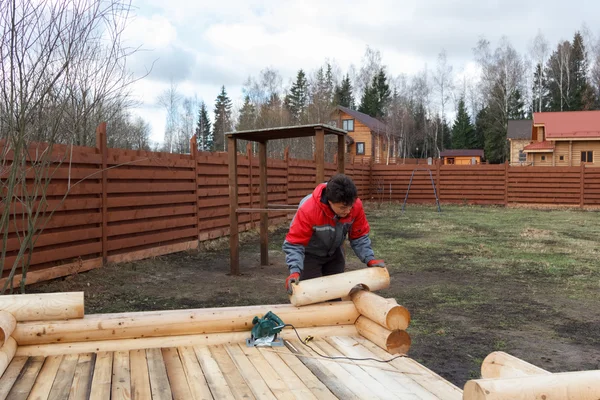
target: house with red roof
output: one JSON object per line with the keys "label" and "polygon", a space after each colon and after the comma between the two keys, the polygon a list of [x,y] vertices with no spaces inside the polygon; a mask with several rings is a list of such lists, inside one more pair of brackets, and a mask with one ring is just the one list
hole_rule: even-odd
{"label": "house with red roof", "polygon": [[536,166],[578,166],[582,163],[600,165],[600,111],[570,111],[566,112],[546,112],[534,113],[531,135],[531,143],[523,148],[528,164]]}

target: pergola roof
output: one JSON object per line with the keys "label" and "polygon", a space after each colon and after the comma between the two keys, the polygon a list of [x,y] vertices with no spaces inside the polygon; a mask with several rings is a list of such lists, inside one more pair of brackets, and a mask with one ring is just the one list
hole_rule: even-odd
{"label": "pergola roof", "polygon": [[237,139],[259,142],[263,142],[271,140],[296,138],[301,137],[308,137],[315,136],[315,131],[319,130],[323,130],[325,135],[330,134],[347,137],[347,131],[324,124],[309,124],[311,125],[292,126],[271,128],[232,132],[228,132],[224,135]]}

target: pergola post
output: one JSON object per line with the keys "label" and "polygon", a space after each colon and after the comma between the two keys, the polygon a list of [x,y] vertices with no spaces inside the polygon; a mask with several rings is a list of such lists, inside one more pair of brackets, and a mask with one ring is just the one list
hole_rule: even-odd
{"label": "pergola post", "polygon": [[316,129],[315,134],[315,149],[316,171],[316,183],[318,184],[323,183],[325,179],[324,168],[324,158],[325,148],[324,131],[321,127],[321,129]]}
{"label": "pergola post", "polygon": [[[260,209],[267,209],[268,196],[267,189],[267,141],[259,142],[259,151],[260,197]],[[262,266],[268,266],[269,262],[268,251],[268,212],[264,211],[260,213],[260,241],[261,263]]]}
{"label": "pergola post", "polygon": [[345,173],[345,137],[341,135],[339,136],[338,137],[338,142],[337,163],[338,163],[337,168],[337,172],[342,174]]}
{"label": "pergola post", "polygon": [[238,208],[238,187],[237,164],[237,139],[230,136],[227,137],[228,145],[229,180],[230,214],[230,275],[239,275],[239,232],[237,208]]}

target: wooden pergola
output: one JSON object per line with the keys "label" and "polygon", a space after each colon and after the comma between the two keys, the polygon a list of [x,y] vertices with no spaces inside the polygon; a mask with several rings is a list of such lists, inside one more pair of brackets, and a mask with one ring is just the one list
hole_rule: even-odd
{"label": "wooden pergola", "polygon": [[[239,275],[239,236],[238,213],[260,213],[260,239],[261,265],[268,266],[268,212],[277,212],[295,210],[298,205],[284,205],[268,204],[267,183],[267,144],[269,140],[286,139],[315,136],[316,185],[325,181],[325,135],[336,135],[338,144],[337,157],[338,172],[344,173],[345,157],[345,142],[347,135],[347,131],[323,124],[314,124],[298,126],[273,128],[257,130],[233,132],[226,133],[228,148],[229,179],[230,215],[230,275]],[[238,208],[237,140],[242,140],[258,142],[259,146],[260,203],[260,208]]]}

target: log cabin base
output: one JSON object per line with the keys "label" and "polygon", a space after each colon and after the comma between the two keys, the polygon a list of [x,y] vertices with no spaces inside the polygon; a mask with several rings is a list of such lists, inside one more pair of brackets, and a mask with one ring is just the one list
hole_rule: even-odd
{"label": "log cabin base", "polygon": [[[597,399],[600,371],[590,371],[552,374],[505,353],[492,353],[481,366],[484,379],[468,381],[465,392],[409,357],[410,338],[405,329],[410,316],[392,299],[384,299],[372,293],[353,296],[353,301],[323,303],[302,307],[282,305],[83,315],[83,293],[53,293],[49,294],[2,296],[0,300],[4,341],[0,349],[0,399],[291,399],[296,398],[319,399],[495,399],[522,398],[549,389],[572,393],[568,399]],[[261,316],[271,310],[285,317],[283,322],[293,322],[300,339],[292,329],[282,331],[285,346],[276,348],[247,348],[244,340],[249,336],[254,315]],[[364,305],[365,298],[381,306],[380,311]],[[589,391],[573,391],[573,387],[587,387]]]}

